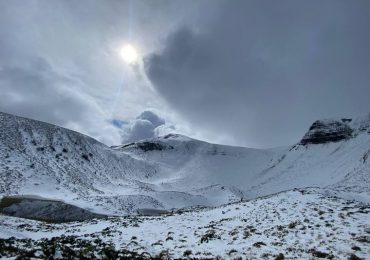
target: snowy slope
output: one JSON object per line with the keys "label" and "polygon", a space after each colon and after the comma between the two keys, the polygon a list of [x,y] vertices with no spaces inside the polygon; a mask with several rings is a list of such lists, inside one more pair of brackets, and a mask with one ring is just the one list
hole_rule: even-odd
{"label": "snowy slope", "polygon": [[40,222],[10,217],[0,216],[0,237],[4,238],[2,253],[4,257],[25,256],[37,256],[44,259],[51,255],[55,259],[78,257],[105,259],[114,259],[120,256],[129,259],[149,259],[154,256],[158,259],[186,259],[187,256],[193,259],[270,259],[294,259],[367,259],[370,255],[370,245],[369,206],[353,201],[349,201],[334,197],[323,196],[315,189],[306,189],[285,192],[262,198],[233,204],[211,209],[194,210],[183,213],[157,217],[116,217],[103,220],[96,220],[63,224],[47,224]]}
{"label": "snowy slope", "polygon": [[[370,203],[370,161],[368,157],[370,153],[370,114],[366,116],[358,118],[350,122],[345,122],[346,128],[341,125],[338,129],[336,124],[332,125],[334,120],[323,120],[327,127],[323,132],[325,137],[321,143],[307,143],[307,136],[311,136],[314,131],[317,138],[317,129],[312,127],[302,140],[306,140],[292,147],[289,151],[282,154],[281,160],[262,174],[260,174],[256,180],[257,185],[250,190],[250,196],[256,196],[265,195],[284,190],[299,187],[307,187],[311,186],[320,187],[325,187],[336,190],[344,196],[350,196],[353,198],[366,201]],[[348,127],[352,135],[343,135],[343,128],[348,134]],[[337,120],[334,122],[342,122],[342,120]],[[335,136],[337,132],[341,137]],[[334,137],[334,141],[329,139]]]}
{"label": "snowy slope", "polygon": [[165,209],[199,206],[216,206],[246,198],[250,199],[297,187],[326,187],[328,192],[369,202],[370,146],[370,115],[353,120],[318,120],[304,136],[302,140],[292,147],[263,150],[212,144],[175,134],[114,147],[108,147],[87,136],[56,126],[3,113],[0,114],[0,195],[37,195],[52,199],[61,199],[68,203],[100,213],[116,214],[135,213],[136,209],[144,208]]}
{"label": "snowy slope", "polygon": [[216,145],[202,142],[178,135],[170,135],[114,148],[143,160],[157,163],[169,172],[167,185],[176,189],[183,189],[189,186],[199,188],[199,186],[222,184],[234,187],[243,192],[243,197],[252,198],[294,188],[305,187],[327,187],[342,192],[345,197],[354,192],[358,199],[370,202],[370,141],[370,114],[353,120],[347,119],[337,119],[319,120],[313,123],[309,130],[298,144],[291,147],[266,150]]}
{"label": "snowy slope", "polygon": [[[114,214],[134,213],[137,208],[153,208],[166,209],[199,205],[212,206],[240,199],[241,193],[232,188],[218,186],[209,188],[202,186],[203,189],[186,192],[161,184],[168,182],[170,172],[159,164],[140,159],[108,147],[87,136],[57,126],[4,113],[0,113],[0,195],[37,195],[51,199],[61,199],[66,202],[98,212]],[[217,196],[216,200],[213,196]]]}
{"label": "snowy slope", "polygon": [[[212,144],[179,135],[170,134],[165,136],[113,148],[139,159],[156,164],[167,173],[163,176],[166,180],[163,186],[178,190],[201,189],[207,186],[220,185],[233,186],[238,185],[242,190],[252,183],[254,178],[262,171],[271,165],[276,151],[255,149]],[[163,183],[163,177],[158,181]]]}

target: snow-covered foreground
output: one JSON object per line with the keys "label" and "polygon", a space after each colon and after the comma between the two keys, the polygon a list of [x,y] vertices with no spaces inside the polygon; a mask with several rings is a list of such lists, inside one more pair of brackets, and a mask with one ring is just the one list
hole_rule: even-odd
{"label": "snow-covered foreground", "polygon": [[60,259],[73,255],[81,257],[97,258],[125,256],[129,258],[140,257],[184,258],[188,257],[201,258],[214,258],[218,256],[222,258],[273,259],[277,257],[304,259],[315,257],[341,259],[360,257],[365,259],[370,257],[370,205],[323,195],[322,190],[313,188],[288,191],[262,198],[227,205],[211,209],[198,209],[165,216],[153,217],[140,216],[120,217],[63,224],[52,224],[5,216],[0,216],[0,237],[4,238],[0,244],[3,256],[26,255],[44,257],[48,254]]}

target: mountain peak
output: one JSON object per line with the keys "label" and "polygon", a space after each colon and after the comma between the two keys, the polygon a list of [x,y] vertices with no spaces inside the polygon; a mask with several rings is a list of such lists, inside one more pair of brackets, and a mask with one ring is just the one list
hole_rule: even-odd
{"label": "mountain peak", "polygon": [[350,138],[352,135],[353,129],[346,124],[345,122],[336,120],[332,120],[326,119],[328,120],[318,120],[313,123],[309,129],[309,131],[305,134],[300,143],[300,144],[304,145],[309,144],[319,144],[333,142],[341,141]]}
{"label": "mountain peak", "polygon": [[186,136],[179,134],[178,134],[171,133],[166,135],[152,138],[145,139],[130,143],[118,146],[114,146],[111,148],[118,149],[137,149],[141,150],[145,152],[149,151],[164,150],[170,150],[177,146],[187,142],[194,141],[198,143],[203,143],[202,141],[196,140]]}
{"label": "mountain peak", "polygon": [[300,142],[301,145],[312,144],[321,144],[325,143],[336,142],[348,139],[362,132],[366,132],[370,133],[370,112],[365,116],[359,117],[354,119],[350,118],[330,119],[324,119],[315,121],[310,127],[308,131],[304,136]]}

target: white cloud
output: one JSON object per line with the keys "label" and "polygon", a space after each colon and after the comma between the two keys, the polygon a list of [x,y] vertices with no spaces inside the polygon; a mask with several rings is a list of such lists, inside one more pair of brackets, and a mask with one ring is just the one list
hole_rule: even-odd
{"label": "white cloud", "polygon": [[122,132],[122,143],[129,143],[144,139],[152,138],[166,135],[172,133],[180,134],[191,137],[196,139],[218,143],[225,143],[231,140],[230,136],[224,135],[215,131],[211,131],[213,132],[199,130],[194,126],[182,123],[183,121],[178,114],[174,113],[169,113],[165,114],[166,119],[159,117],[156,113],[147,110],[143,112],[137,117],[124,124],[116,124],[116,128],[121,126]]}
{"label": "white cloud", "polygon": [[145,120],[151,122],[151,124],[155,127],[157,127],[165,124],[165,120],[161,118],[153,112],[151,111],[144,111],[136,118],[139,120]]}
{"label": "white cloud", "polygon": [[152,111],[144,111],[136,118],[132,120],[126,125],[122,129],[122,143],[128,143],[133,142],[144,139],[155,137],[162,132],[157,130],[165,125],[165,120],[161,118]]}

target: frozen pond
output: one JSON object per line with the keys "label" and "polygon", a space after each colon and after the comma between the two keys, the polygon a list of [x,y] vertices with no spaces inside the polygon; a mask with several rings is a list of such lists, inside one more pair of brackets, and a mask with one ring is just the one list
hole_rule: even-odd
{"label": "frozen pond", "polygon": [[63,202],[59,200],[54,200],[43,198],[39,196],[27,195],[24,196],[20,195],[15,196],[5,196],[1,198],[0,205],[0,212],[6,215],[38,220],[57,223],[61,222],[80,221],[89,220],[89,219],[106,217],[105,215],[93,213],[85,209],[69,204]]}

